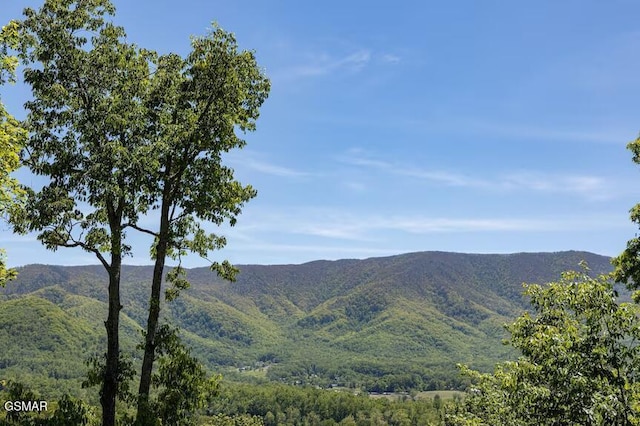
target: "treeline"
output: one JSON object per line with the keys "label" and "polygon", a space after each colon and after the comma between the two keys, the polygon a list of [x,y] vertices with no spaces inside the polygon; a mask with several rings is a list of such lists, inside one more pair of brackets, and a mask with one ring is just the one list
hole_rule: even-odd
{"label": "treeline", "polygon": [[[257,426],[296,425],[319,426],[344,425],[371,426],[393,425],[414,426],[443,425],[445,411],[455,411],[461,409],[461,399],[444,401],[437,395],[433,398],[416,398],[415,393],[391,397],[373,397],[366,394],[356,395],[347,391],[317,389],[309,386],[300,387],[278,384],[253,385],[241,383],[223,382],[200,414],[182,420],[184,425],[215,426]],[[98,423],[99,407],[66,395],[57,401],[50,401],[47,411],[39,413],[7,412],[0,415],[0,426],[27,426],[94,425]],[[22,384],[10,383],[9,387],[0,386],[0,398],[7,400],[40,401],[41,397]],[[122,424],[130,424],[132,418],[121,418]]]}
{"label": "treeline", "polygon": [[352,389],[363,389],[368,392],[392,392],[427,391],[443,389],[463,389],[468,381],[461,377],[452,365],[443,364],[440,368],[428,368],[408,363],[399,363],[373,362],[366,358],[360,359],[355,358],[350,365],[332,365],[331,360],[323,360],[323,364],[304,361],[295,361],[287,363],[271,365],[267,371],[266,376],[270,381],[296,385],[308,385],[326,388],[334,386],[344,387]]}
{"label": "treeline", "polygon": [[336,391],[314,388],[309,386],[299,387],[275,384],[251,385],[224,382],[221,386],[219,395],[212,400],[207,410],[209,414],[220,414],[231,416],[249,415],[261,418],[265,426],[286,425],[307,425],[311,426],[350,425],[366,426],[383,425],[423,426],[441,424],[445,404],[439,396],[432,399],[417,399],[407,394],[395,400],[384,398],[375,398],[365,394],[357,395],[344,391]]}

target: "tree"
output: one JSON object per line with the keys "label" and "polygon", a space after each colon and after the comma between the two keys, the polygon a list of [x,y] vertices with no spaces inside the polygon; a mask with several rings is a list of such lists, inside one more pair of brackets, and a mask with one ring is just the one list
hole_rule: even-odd
{"label": "tree", "polygon": [[[8,411],[2,420],[0,418],[0,426],[11,426],[15,425],[24,426],[84,426],[91,423],[93,418],[90,408],[81,401],[66,394],[64,394],[56,403],[51,404],[50,400],[47,410],[51,409],[50,405],[58,405],[52,415],[48,416],[46,411],[26,411],[16,410]],[[0,386],[0,394],[3,401],[44,401],[41,396],[31,390],[26,386],[21,383],[11,381],[6,384],[6,388]]]}
{"label": "tree", "polygon": [[255,416],[246,415],[234,416],[233,417],[224,415],[222,414],[218,414],[207,421],[203,426],[264,426],[265,424],[259,417]]}
{"label": "tree", "polygon": [[[26,19],[18,23],[24,42],[20,46],[20,57],[26,65],[36,65],[25,70],[25,80],[32,88],[35,99],[26,104],[29,114],[27,122],[32,131],[25,150],[24,161],[34,173],[50,177],[50,182],[39,191],[29,190],[27,205],[13,214],[12,221],[17,232],[37,231],[46,248],[79,247],[96,255],[109,274],[109,311],[107,321],[107,350],[101,394],[104,425],[113,425],[119,373],[119,314],[121,307],[119,287],[122,258],[131,252],[125,241],[126,231],[133,229],[154,236],[151,252],[155,261],[139,391],[138,418],[147,418],[153,366],[156,356],[161,287],[166,257],[177,259],[179,264],[167,275],[173,286],[166,292],[169,300],[189,285],[179,259],[191,251],[206,258],[208,252],[226,245],[226,238],[204,230],[199,221],[207,221],[219,225],[226,221],[234,225],[244,203],[256,195],[255,190],[234,180],[233,170],[222,165],[222,153],[246,144],[235,132],[254,130],[260,107],[268,95],[270,84],[257,65],[253,52],[239,51],[234,36],[216,27],[208,36],[192,39],[192,52],[184,59],[174,53],[162,56],[124,42],[125,30],[105,21],[105,16],[115,13],[109,0],[47,0],[40,10],[25,9]],[[152,210],[159,211],[158,228],[139,226],[139,218]],[[232,279],[236,271],[227,261],[213,262],[212,267],[221,276]]]}
{"label": "tree", "polygon": [[535,315],[525,313],[509,326],[511,344],[523,353],[519,360],[498,365],[493,374],[484,374],[462,367],[462,372],[473,381],[464,401],[465,412],[447,416],[447,425],[635,425],[640,423],[640,386],[638,382],[640,351],[637,341],[640,336],[639,307],[632,303],[617,303],[610,273],[593,278],[585,270],[580,272],[565,272],[559,281],[544,286],[536,285],[527,286],[525,294],[530,296]]}
{"label": "tree", "polygon": [[33,100],[27,102],[29,137],[26,141],[23,160],[33,173],[48,177],[49,181],[39,190],[28,189],[26,205],[12,213],[11,220],[17,232],[37,231],[39,240],[49,249],[55,250],[60,247],[78,247],[95,255],[108,273],[108,315],[105,325],[107,333],[106,363],[101,389],[102,421],[105,426],[114,426],[119,369],[119,351],[120,275],[122,260],[131,250],[124,242],[126,229],[135,224],[140,216],[148,211],[148,202],[139,191],[149,166],[145,162],[147,150],[143,100],[149,82],[151,53],[124,42],[124,30],[106,21],[104,17],[114,13],[114,6],[107,0],[47,0],[39,10],[28,8],[24,11],[25,20],[10,24],[17,27],[20,37],[19,56],[25,65],[24,80],[32,88]]}
{"label": "tree", "polygon": [[[192,39],[192,51],[185,59],[173,54],[158,57],[156,70],[150,84],[145,106],[147,113],[146,119],[150,126],[148,160],[154,166],[150,168],[145,189],[148,204],[160,212],[157,229],[131,225],[140,231],[155,236],[151,251],[155,259],[139,391],[138,417],[143,417],[147,407],[157,343],[156,338],[160,308],[161,286],[166,256],[179,261],[186,252],[193,252],[205,258],[209,252],[225,246],[226,238],[205,231],[199,221],[207,221],[220,226],[226,219],[233,226],[243,204],[256,195],[255,190],[234,180],[233,170],[222,165],[221,155],[231,149],[244,147],[245,141],[236,136],[236,130],[254,130],[260,107],[268,95],[270,83],[258,67],[253,52],[239,51],[234,36],[215,26],[208,36]],[[167,300],[176,298],[180,290],[188,286],[183,269],[179,263],[167,276],[173,286],[166,292]],[[212,262],[212,268],[222,277],[233,280],[236,270],[226,262]]]}
{"label": "tree", "polygon": [[[20,166],[19,154],[27,135],[26,131],[17,120],[7,112],[0,98],[0,215],[5,216],[16,202],[20,200],[23,193],[18,183],[10,174]],[[7,82],[14,82],[17,63],[17,58],[8,54],[8,48],[15,48],[19,43],[18,27],[14,22],[2,27],[0,34],[0,86]],[[6,268],[4,252],[0,249],[0,286],[4,286],[7,282],[15,277],[15,270]]]}
{"label": "tree", "polygon": [[163,425],[185,426],[194,424],[194,412],[204,407],[207,401],[218,393],[220,376],[208,377],[206,371],[196,358],[192,357],[189,350],[181,342],[176,331],[165,325],[159,328],[156,341],[160,364],[152,379],[158,390],[157,398],[152,405],[154,414],[150,420],[159,419]]}
{"label": "tree", "polygon": [[[617,282],[626,283],[629,288],[639,288],[640,284],[640,239],[636,233],[636,236],[628,241],[626,249],[617,257],[613,261],[615,268],[615,278]],[[632,160],[635,164],[640,164],[640,136],[637,139],[629,143],[626,147],[633,153]],[[640,226],[640,203],[634,206],[630,211],[630,220]]]}

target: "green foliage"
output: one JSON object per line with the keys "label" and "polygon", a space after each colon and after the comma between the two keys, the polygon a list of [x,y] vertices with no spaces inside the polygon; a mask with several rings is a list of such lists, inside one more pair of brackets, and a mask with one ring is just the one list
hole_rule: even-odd
{"label": "green foliage", "polygon": [[[40,190],[28,189],[26,205],[11,209],[11,220],[17,232],[38,231],[38,238],[47,248],[78,247],[96,255],[109,274],[109,309],[107,323],[107,360],[104,371],[103,396],[105,423],[113,423],[118,371],[118,338],[120,269],[122,257],[131,253],[124,236],[126,230],[133,229],[156,236],[152,251],[158,267],[153,276],[146,345],[139,393],[144,399],[148,394],[159,313],[160,285],[165,256],[180,260],[183,253],[194,252],[206,258],[208,252],[225,246],[225,237],[206,233],[198,221],[234,224],[243,204],[256,195],[255,190],[234,180],[233,171],[221,164],[221,154],[245,145],[235,132],[254,130],[260,107],[268,95],[269,81],[257,66],[253,52],[239,51],[234,36],[215,26],[208,36],[192,38],[192,52],[185,58],[170,54],[161,56],[126,42],[125,30],[104,19],[116,11],[109,0],[74,1],[68,0],[46,0],[40,10],[24,9],[25,19],[3,29],[2,66],[12,71],[15,63],[4,55],[8,48],[15,48],[25,66],[25,81],[32,89],[33,99],[26,104],[30,131],[23,160],[33,173],[49,177],[49,182]],[[169,300],[188,286],[179,266],[167,279],[175,285],[167,293]],[[138,224],[140,216],[157,209],[160,213],[158,229],[144,229]],[[228,262],[213,262],[213,270],[231,279],[236,271]]]}
{"label": "green foliage", "polygon": [[[120,412],[121,424],[126,425],[146,426],[159,425],[192,425],[199,424],[197,414],[201,408],[205,406],[208,400],[216,395],[220,376],[210,377],[201,363],[190,355],[190,351],[182,343],[176,330],[164,325],[159,330],[157,354],[159,358],[158,366],[153,378],[152,400],[146,405],[142,416],[133,417],[129,409],[139,402],[138,396],[131,387],[136,374],[130,357],[122,352],[119,360],[120,372],[117,395],[120,401],[124,402],[126,409]],[[86,380],[82,383],[83,388],[101,385],[105,367],[105,357],[91,356],[87,362],[89,369]]]}
{"label": "green foliage", "polygon": [[[254,131],[260,107],[268,95],[270,84],[257,64],[253,52],[239,50],[234,35],[215,26],[207,36],[192,38],[190,54],[184,59],[175,54],[163,55],[154,60],[155,69],[144,97],[145,119],[149,128],[147,152],[144,158],[146,175],[143,184],[144,197],[150,208],[160,210],[161,217],[156,229],[138,229],[156,236],[151,252],[154,258],[159,255],[160,243],[167,245],[162,254],[177,259],[190,251],[206,258],[209,252],[223,247],[226,243],[225,237],[203,231],[199,221],[208,221],[218,225],[226,221],[234,225],[244,203],[256,195],[255,190],[234,180],[233,170],[222,164],[221,154],[246,145],[245,141],[236,135],[236,129]],[[214,263],[214,268],[223,276],[231,279],[235,271],[227,262]],[[180,274],[169,276],[171,282]]]}
{"label": "green foliage", "polygon": [[[176,300],[165,305],[162,321],[180,327],[183,341],[210,371],[217,371],[234,380],[256,383],[267,381],[328,387],[332,385],[382,392],[463,388],[467,380],[459,377],[455,364],[462,362],[482,371],[490,371],[497,361],[516,358],[515,350],[500,344],[507,335],[502,325],[511,318],[495,311],[522,312],[521,282],[540,278],[549,280],[585,256],[596,271],[603,272],[610,268],[609,259],[584,253],[507,255],[448,255],[444,262],[442,254],[423,253],[360,261],[325,262],[291,266],[243,266],[234,284],[215,279],[207,268],[187,270],[191,287]],[[56,388],[69,392],[78,387],[86,370],[83,362],[89,354],[99,352],[100,332],[107,309],[106,275],[99,266],[63,267],[32,265],[21,269],[15,284],[0,290],[0,337],[5,330],[0,358],[12,361],[10,366],[0,367],[0,376],[23,381],[48,394],[60,396]],[[122,318],[122,350],[129,358],[135,353],[148,305],[146,286],[152,267],[124,266],[122,273],[123,313]],[[480,321],[449,316],[447,306],[438,303],[434,296],[444,286],[451,293],[462,294],[489,317]],[[373,294],[372,302],[382,307],[380,294],[387,294],[384,306],[368,322],[354,321],[346,315],[347,300],[366,300],[366,294]],[[44,341],[53,348],[51,352],[38,351],[36,342]],[[324,323],[305,323],[308,317],[321,319],[325,316],[335,318]],[[36,300],[47,301],[40,314],[32,307]],[[72,393],[95,403],[95,392],[78,394]],[[450,271],[456,271],[466,281],[450,281]],[[536,270],[526,274],[518,272],[536,264]],[[489,299],[480,291],[482,287],[493,296]],[[57,378],[47,376],[53,371]]]}
{"label": "green foliage", "polygon": [[203,426],[264,426],[263,421],[259,417],[255,416],[244,415],[236,416],[229,416],[222,414],[218,414],[218,415],[208,418],[205,422],[200,424]]}
{"label": "green foliage", "polygon": [[[640,284],[640,239],[636,233],[636,236],[628,241],[626,249],[617,257],[613,261],[615,268],[615,277],[616,281],[626,283],[631,288],[638,288]],[[640,164],[640,136],[626,146],[632,153],[632,159],[635,164]],[[630,218],[632,222],[640,226],[640,204],[636,204],[630,211]]]}
{"label": "green foliage", "polygon": [[50,419],[48,419],[47,426],[84,426],[89,424],[95,418],[90,408],[82,401],[66,395],[64,395],[58,402],[58,408]]}
{"label": "green foliage", "polygon": [[[2,400],[5,401],[37,401],[41,400],[40,396],[35,393],[22,383],[11,381],[9,381],[6,386]],[[16,410],[14,411],[7,411],[4,420],[0,424],[5,423],[7,425],[24,425],[26,426],[35,425],[45,417],[46,413],[42,412],[31,412]]]}
{"label": "green foliage", "polygon": [[[5,416],[0,416],[0,426],[86,426],[90,424],[95,424],[95,416],[92,409],[83,402],[66,394],[59,399],[57,403],[43,398],[23,384],[18,382],[9,381],[5,386],[0,386],[0,401],[10,401],[37,402],[39,407],[40,402],[46,402],[48,406],[42,411],[7,411]],[[49,414],[51,409],[54,414]]]}
{"label": "green foliage", "polygon": [[[205,232],[200,221],[207,221],[219,225],[226,221],[233,227],[243,204],[255,196],[257,192],[250,186],[244,186],[234,179],[233,170],[223,165],[221,159],[222,153],[245,146],[245,141],[236,135],[236,129],[243,131],[254,130],[260,107],[268,95],[270,84],[257,65],[253,52],[239,51],[234,35],[215,26],[207,36],[192,38],[192,52],[184,59],[174,54],[160,56],[157,60],[144,105],[147,111],[149,151],[145,161],[150,164],[142,191],[151,208],[160,211],[156,227],[143,228],[133,223],[132,228],[155,236],[150,255],[155,259],[139,392],[139,416],[147,403],[156,348],[158,344],[155,340],[160,312],[161,281],[166,257],[178,260],[178,266],[169,272],[166,279],[172,286],[164,291],[167,301],[174,300],[189,284],[180,262],[183,255],[192,252],[206,259],[209,252],[224,247],[226,240],[223,236]],[[233,279],[237,271],[228,261],[212,263],[212,269],[224,278]]]}
{"label": "green foliage", "polygon": [[[118,386],[116,394],[119,399],[124,402],[130,404],[134,402],[136,398],[131,388],[131,381],[135,375],[135,371],[132,363],[124,353],[120,352],[118,366],[119,366],[117,382]],[[86,380],[82,382],[82,387],[87,388],[97,386],[102,386],[106,368],[106,353],[101,356],[93,355],[86,360],[86,364],[88,368]]]}
{"label": "green foliage", "polygon": [[183,426],[195,424],[195,415],[199,409],[203,408],[208,400],[216,395],[218,391],[220,376],[208,377],[207,372],[199,361],[190,355],[190,351],[181,343],[176,331],[165,326],[160,328],[160,333],[163,337],[158,342],[159,364],[153,378],[153,383],[158,392],[156,400],[152,405],[151,412],[155,413],[163,425],[170,425]]}
{"label": "green foliage", "polygon": [[47,249],[56,250],[61,247],[78,247],[95,255],[109,274],[109,307],[106,324],[107,342],[107,357],[101,391],[103,426],[114,426],[119,372],[119,320],[121,305],[119,290],[122,258],[131,252],[125,240],[125,230],[136,223],[140,215],[148,212],[149,204],[140,189],[148,179],[146,157],[148,153],[144,101],[151,71],[150,64],[156,55],[125,42],[125,30],[107,21],[106,16],[114,14],[114,6],[107,0],[46,0],[38,10],[25,8],[23,20],[16,22],[18,40],[15,47],[24,66],[24,81],[31,89],[34,98],[26,103],[29,136],[22,154],[22,162],[35,174],[47,177],[48,181],[41,189],[28,188],[25,204],[11,208],[11,221],[16,232],[38,232],[38,238]]}
{"label": "green foliage", "polygon": [[[17,181],[10,175],[20,166],[19,153],[26,140],[27,133],[23,125],[7,112],[0,98],[0,217],[7,215],[9,211],[20,203],[24,194]],[[17,22],[11,22],[0,29],[0,86],[7,81],[15,82],[15,72],[17,65],[17,57],[8,54],[8,49],[16,47],[20,39]],[[0,286],[4,286],[9,281],[15,278],[16,274],[15,270],[6,267],[4,250],[0,250]]]}
{"label": "green foliage", "polygon": [[95,400],[95,395],[78,391],[85,369],[83,363],[87,353],[95,352],[100,338],[99,333],[89,324],[48,301],[34,295],[21,299],[4,301],[0,301],[0,377],[4,379],[12,379],[28,384],[33,388],[52,398],[60,397],[65,392]]}
{"label": "green foliage", "polygon": [[73,6],[70,1],[48,0],[40,10],[25,9],[25,20],[20,22],[20,34],[24,40],[20,47],[20,57],[27,66],[24,71],[25,81],[32,89],[35,98],[26,104],[30,129],[24,161],[33,173],[50,177],[50,183],[38,192],[31,191],[27,208],[15,216],[14,221],[17,231],[38,231],[44,245],[52,249],[62,246],[80,247],[97,255],[114,250],[125,253],[129,250],[126,246],[114,247],[111,234],[122,230],[113,227],[114,219],[121,228],[128,221],[134,223],[147,206],[137,194],[141,176],[144,160],[143,136],[139,132],[144,123],[140,121],[142,92],[148,77],[150,53],[123,42],[124,30],[104,21],[104,15],[114,10],[108,0],[94,0]]}
{"label": "green foliage", "polygon": [[499,364],[493,374],[483,374],[462,366],[463,374],[471,378],[473,383],[464,401],[465,412],[450,415],[448,425],[634,425],[640,423],[640,386],[638,382],[640,362],[640,347],[636,344],[640,336],[639,307],[635,304],[617,302],[610,274],[591,277],[586,269],[581,272],[565,272],[559,281],[544,286],[528,285],[525,292],[530,298],[536,315],[525,313],[507,328],[511,334],[510,343],[523,354],[518,360]]}
{"label": "green foliage", "polygon": [[[357,395],[344,391],[325,390],[309,387],[296,387],[273,384],[265,384],[258,386],[223,382],[219,396],[211,401],[208,411],[228,416],[251,415],[263,421],[265,426],[309,424],[307,425],[327,425],[352,424],[365,426],[370,425],[411,425],[420,426],[440,424],[441,407],[436,407],[432,399],[414,399],[408,395],[403,398],[391,399],[370,397],[366,395]],[[441,401],[443,406],[450,403]]]}

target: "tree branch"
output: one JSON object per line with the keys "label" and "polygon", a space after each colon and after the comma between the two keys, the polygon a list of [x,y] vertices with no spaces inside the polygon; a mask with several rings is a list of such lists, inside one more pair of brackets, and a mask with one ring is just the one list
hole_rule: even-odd
{"label": "tree branch", "polygon": [[131,223],[127,223],[123,225],[123,229],[130,227],[138,231],[151,235],[158,238],[159,234],[158,233],[138,226],[138,225]]}
{"label": "tree branch", "polygon": [[[69,232],[66,238],[61,238],[63,237],[60,233],[56,232],[57,236],[60,237],[60,242],[56,242],[55,245],[62,247],[72,248],[75,247],[80,247],[87,251],[95,254],[98,259],[102,264],[106,270],[109,270],[111,266],[106,260],[100,251],[94,247],[92,247],[81,241],[78,241],[73,238]],[[61,242],[66,239],[67,242]]]}

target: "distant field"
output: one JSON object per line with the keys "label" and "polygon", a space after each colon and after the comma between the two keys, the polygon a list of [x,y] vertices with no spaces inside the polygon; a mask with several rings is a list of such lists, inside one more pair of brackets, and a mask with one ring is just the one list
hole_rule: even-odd
{"label": "distant field", "polygon": [[[454,399],[454,397],[459,396],[460,398],[464,397],[464,392],[452,390],[436,390],[434,391],[427,391],[419,392],[415,395],[417,399],[433,399],[437,394],[444,400]],[[369,393],[370,397],[375,398],[384,398],[392,400],[400,400],[406,398],[410,398],[410,395],[407,393]]]}
{"label": "distant field", "polygon": [[462,397],[464,396],[464,392],[452,390],[437,390],[435,391],[428,391],[418,392],[417,397],[420,398],[429,398],[431,399],[438,395],[443,399],[452,399],[456,396]]}

